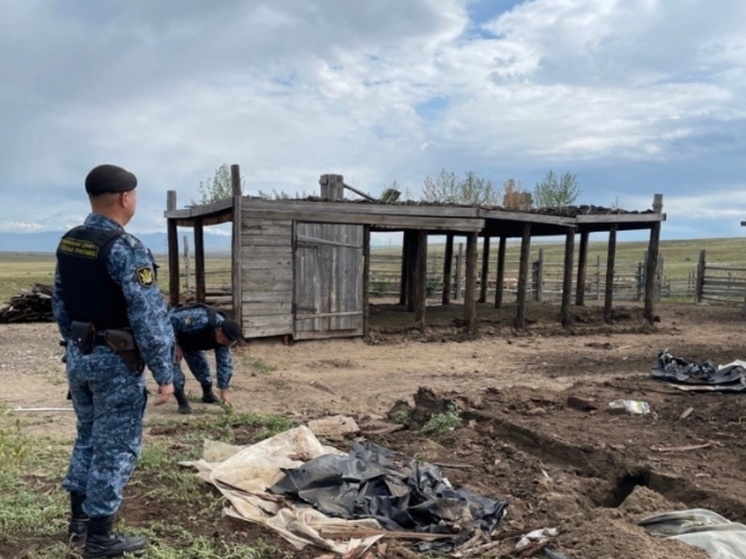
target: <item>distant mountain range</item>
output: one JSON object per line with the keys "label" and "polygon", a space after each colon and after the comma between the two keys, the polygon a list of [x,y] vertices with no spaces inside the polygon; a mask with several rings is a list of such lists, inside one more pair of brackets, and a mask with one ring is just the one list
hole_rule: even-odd
{"label": "distant mountain range", "polygon": [[[60,239],[64,232],[46,231],[44,232],[24,233],[0,232],[0,252],[41,252],[48,253],[55,252]],[[154,254],[167,254],[167,236],[165,232],[136,235]],[[205,251],[226,251],[231,249],[231,237],[226,235],[205,234],[204,239]],[[192,232],[179,235],[180,250],[183,250],[183,237],[187,236],[190,249],[193,250],[194,244]]]}

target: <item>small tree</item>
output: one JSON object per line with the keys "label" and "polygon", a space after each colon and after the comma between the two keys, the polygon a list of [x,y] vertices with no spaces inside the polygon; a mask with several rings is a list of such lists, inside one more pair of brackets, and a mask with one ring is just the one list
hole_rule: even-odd
{"label": "small tree", "polygon": [[455,173],[442,169],[436,178],[426,177],[424,181],[422,195],[423,200],[429,202],[438,202],[469,205],[497,205],[499,193],[491,181],[477,177],[474,173],[470,172],[463,178],[458,177]]}
{"label": "small tree", "polygon": [[577,185],[577,176],[567,172],[559,178],[551,169],[542,181],[536,183],[534,191],[534,201],[537,207],[559,207],[572,205],[582,192]]}
{"label": "small tree", "polygon": [[213,177],[205,182],[200,181],[199,189],[201,196],[200,204],[207,204],[231,197],[233,195],[231,174],[230,165],[223,164],[215,170]]}
{"label": "small tree", "polygon": [[533,204],[533,198],[530,192],[524,192],[520,181],[512,178],[505,181],[503,188],[504,193],[503,198],[503,207],[510,210],[526,210],[531,208]]}

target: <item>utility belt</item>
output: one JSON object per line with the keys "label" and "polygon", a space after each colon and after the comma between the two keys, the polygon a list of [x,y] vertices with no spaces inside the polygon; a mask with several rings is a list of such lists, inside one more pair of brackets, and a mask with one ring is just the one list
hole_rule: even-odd
{"label": "utility belt", "polygon": [[97,332],[95,324],[88,322],[73,321],[71,325],[71,336],[70,340],[84,356],[90,354],[96,345],[106,345],[120,357],[131,371],[138,374],[142,372],[145,364],[132,332],[130,328],[116,329],[108,329],[101,332]]}

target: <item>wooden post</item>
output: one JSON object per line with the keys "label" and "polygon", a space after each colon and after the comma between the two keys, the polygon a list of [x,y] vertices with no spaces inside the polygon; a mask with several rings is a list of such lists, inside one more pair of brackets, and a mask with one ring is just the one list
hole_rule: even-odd
{"label": "wooden post", "polygon": [[411,231],[408,244],[407,267],[406,275],[407,277],[407,311],[412,312],[416,311],[417,288],[417,273],[419,244],[418,231]]}
{"label": "wooden post", "polygon": [[596,300],[600,302],[601,296],[600,288],[601,282],[601,258],[599,254],[596,257],[596,267],[595,265],[596,271],[595,276],[596,290]]}
{"label": "wooden post", "polygon": [[571,302],[573,266],[574,240],[575,234],[573,229],[566,234],[564,258],[562,294],[560,316],[560,322],[565,326],[569,324],[569,310]]}
{"label": "wooden post", "polygon": [[443,281],[442,304],[446,305],[450,304],[452,284],[452,269],[453,251],[454,233],[448,233],[446,237],[446,243],[443,270]]}
{"label": "wooden post", "polygon": [[706,251],[701,249],[700,253],[697,268],[695,290],[695,295],[694,297],[695,303],[701,303],[703,296],[704,286],[706,267]]}
{"label": "wooden post", "polygon": [[[657,271],[659,252],[659,247],[661,224],[657,221],[651,228],[649,245],[648,250],[648,258],[646,264],[645,303],[644,315],[649,324],[653,324],[655,320],[656,281],[658,277]],[[653,210],[659,215],[662,213],[662,194],[654,194]]]}
{"label": "wooden post", "polygon": [[575,306],[583,306],[584,302],[586,282],[586,274],[589,236],[589,232],[582,232],[580,235],[580,239],[578,263]]}
{"label": "wooden post", "polygon": [[543,301],[543,274],[544,252],[542,247],[538,252],[538,258],[536,262],[535,287],[535,299],[538,303]]}
{"label": "wooden post", "polygon": [[370,326],[370,299],[369,295],[370,289],[370,261],[371,255],[370,238],[371,240],[370,225],[363,225],[363,284],[362,288],[363,304],[363,334],[366,338],[369,334]]}
{"label": "wooden post", "polygon": [[415,299],[415,323],[417,328],[423,333],[425,332],[426,305],[427,289],[427,231],[417,231],[416,236],[416,268],[414,271]]}
{"label": "wooden post", "polygon": [[517,313],[515,321],[515,327],[519,329],[524,329],[525,327],[527,292],[530,268],[531,223],[525,223],[523,230],[520,253],[519,274],[517,290]]}
{"label": "wooden post", "polygon": [[206,298],[205,254],[204,247],[204,237],[203,218],[198,218],[194,224],[195,258],[195,296],[197,302],[205,302]]}
{"label": "wooden post", "polygon": [[[177,229],[176,220],[172,219],[167,219],[168,256],[169,276],[169,304],[173,307],[178,306],[180,301],[180,284],[178,234]],[[175,210],[177,205],[177,192],[170,189],[167,193],[167,211]]]}
{"label": "wooden post", "polygon": [[505,267],[506,251],[507,238],[502,235],[499,239],[498,253],[497,258],[497,272],[496,283],[495,304],[495,308],[501,308],[503,300]]}
{"label": "wooden post", "polygon": [[611,320],[613,297],[613,287],[615,272],[615,256],[617,232],[618,225],[613,223],[610,227],[609,235],[606,274],[604,309],[604,321],[610,324]]}
{"label": "wooden post", "polygon": [[189,248],[188,237],[184,234],[183,241],[184,246],[183,249],[184,264],[185,274],[185,289],[189,291],[190,285],[190,275]]}
{"label": "wooden post", "polygon": [[485,303],[486,299],[488,279],[490,244],[490,236],[485,236],[483,240],[483,245],[482,264],[480,284],[480,294],[478,302]]}
{"label": "wooden post", "polygon": [[232,231],[232,274],[233,318],[243,329],[242,296],[242,239],[242,196],[241,179],[239,165],[233,164],[231,167],[231,179],[233,200]]}
{"label": "wooden post", "polygon": [[461,299],[462,281],[463,255],[463,243],[459,243],[457,256],[456,263],[456,268],[455,281],[456,285],[455,292],[455,297],[457,300]]}
{"label": "wooden post", "polygon": [[477,246],[478,232],[472,232],[467,235],[467,243],[465,273],[466,281],[464,299],[464,319],[466,327],[470,332],[476,329],[476,274],[477,252]]}
{"label": "wooden post", "polygon": [[409,281],[407,274],[409,267],[408,259],[409,255],[409,246],[411,242],[411,232],[406,229],[403,233],[402,250],[400,276],[400,284],[399,305],[407,305],[407,297]]}
{"label": "wooden post", "polygon": [[336,201],[344,199],[344,182],[343,175],[331,174],[320,175],[322,176],[319,181],[321,198],[328,201]]}

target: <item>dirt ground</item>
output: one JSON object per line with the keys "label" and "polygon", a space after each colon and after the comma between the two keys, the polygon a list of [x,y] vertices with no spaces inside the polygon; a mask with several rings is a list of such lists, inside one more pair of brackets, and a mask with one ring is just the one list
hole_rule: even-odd
{"label": "dirt ground", "polygon": [[[678,542],[651,538],[636,522],[649,514],[692,508],[709,508],[733,521],[746,522],[746,394],[682,392],[648,376],[660,350],[666,348],[674,356],[723,364],[746,357],[743,341],[746,319],[739,308],[670,303],[657,307],[658,320],[652,328],[644,322],[639,304],[617,305],[610,325],[603,322],[601,307],[574,308],[572,325],[564,328],[557,323],[558,307],[550,303],[530,306],[526,331],[513,330],[510,305],[498,312],[482,308],[479,334],[472,340],[460,330],[459,308],[428,310],[432,326],[425,335],[411,328],[411,316],[397,307],[374,306],[370,339],[311,341],[285,345],[281,340],[254,341],[236,347],[233,401],[236,410],[283,414],[297,423],[336,414],[351,415],[361,427],[361,435],[381,445],[439,465],[454,486],[464,485],[485,496],[508,501],[508,513],[499,525],[493,544],[477,557],[519,557],[510,553],[518,535],[537,528],[557,528],[560,532],[546,547],[568,558],[705,558],[705,552]],[[69,407],[54,324],[0,325],[0,382],[3,402],[12,407]],[[73,436],[75,421],[71,412],[28,412],[32,431]],[[419,428],[432,415],[446,410],[450,402],[457,402],[464,425],[447,433],[424,435]],[[653,413],[645,416],[609,413],[607,403],[621,398],[648,402]],[[223,518],[221,531],[235,530],[238,538],[251,539],[253,527]],[[176,404],[148,408],[147,419],[176,415]],[[131,501],[124,512],[134,518],[148,517]],[[310,549],[295,556],[311,558],[322,552]],[[196,394],[196,381],[188,376],[187,389]],[[350,446],[350,439],[330,441],[340,447]],[[384,434],[393,422],[405,428]],[[256,371],[257,362],[269,366],[272,371]]]}

